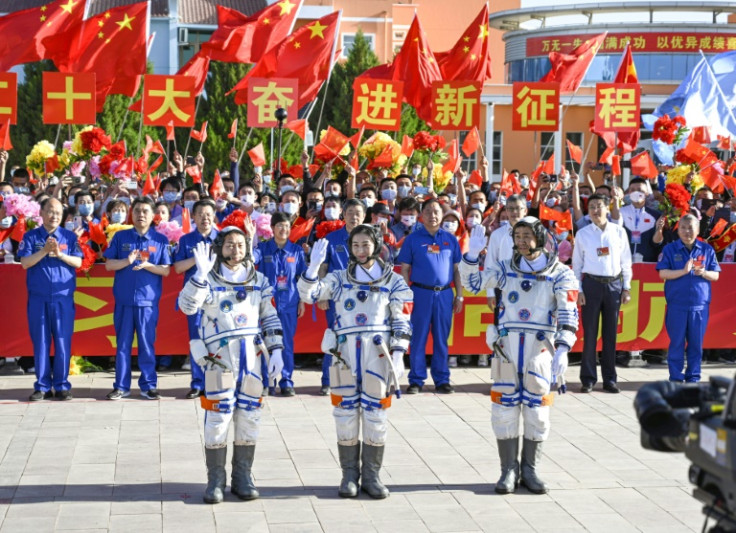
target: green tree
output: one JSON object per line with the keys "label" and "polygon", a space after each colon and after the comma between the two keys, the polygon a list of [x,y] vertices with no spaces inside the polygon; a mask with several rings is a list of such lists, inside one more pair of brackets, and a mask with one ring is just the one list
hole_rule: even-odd
{"label": "green tree", "polygon": [[9,152],[8,168],[15,165],[25,166],[25,159],[37,141],[44,139],[54,142],[58,130],[57,126],[43,124],[42,109],[42,76],[44,71],[56,70],[50,60],[25,64],[23,69],[24,81],[18,88],[18,111],[17,124],[11,128],[11,140],[15,148]]}

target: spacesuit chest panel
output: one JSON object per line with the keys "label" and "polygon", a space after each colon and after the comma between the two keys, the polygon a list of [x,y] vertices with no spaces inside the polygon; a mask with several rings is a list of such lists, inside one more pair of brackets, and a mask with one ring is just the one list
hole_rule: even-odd
{"label": "spacesuit chest panel", "polygon": [[344,284],[342,292],[342,296],[336,304],[336,326],[335,331],[341,333],[357,333],[363,331],[389,331],[389,292],[385,286],[378,286],[356,285]]}
{"label": "spacesuit chest panel", "polygon": [[556,330],[555,307],[555,300],[553,290],[553,281],[544,277],[536,279],[532,276],[523,276],[515,277],[507,275],[502,291],[502,299],[499,309],[499,326],[536,329],[551,331]]}
{"label": "spacesuit chest panel", "polygon": [[230,332],[230,336],[253,334],[259,333],[259,309],[261,298],[261,290],[252,290],[246,286],[222,286],[213,288],[211,305],[204,310],[207,320],[203,322],[205,338],[215,336],[223,332]]}

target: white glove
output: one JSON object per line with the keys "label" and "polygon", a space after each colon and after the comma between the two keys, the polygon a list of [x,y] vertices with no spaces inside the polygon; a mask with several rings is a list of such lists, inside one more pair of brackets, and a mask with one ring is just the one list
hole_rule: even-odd
{"label": "white glove", "polygon": [[328,241],[324,238],[314,242],[310,255],[310,263],[306,273],[308,278],[312,279],[316,278],[321,264],[325,261],[327,253]]}
{"label": "white glove", "polygon": [[468,246],[467,258],[471,261],[476,261],[479,255],[486,246],[487,244],[487,239],[485,233],[485,228],[481,225],[475,225],[471,231]]}
{"label": "white glove", "polygon": [[564,375],[568,367],[568,348],[564,346],[559,346],[556,350],[552,362],[552,374],[553,378]]}
{"label": "white glove", "polygon": [[209,273],[214,266],[216,258],[210,256],[210,245],[203,241],[198,243],[193,252],[196,268],[196,272],[193,277],[197,281],[201,283],[205,282]]}
{"label": "white glove", "polygon": [[268,367],[269,377],[269,382],[271,383],[275,380],[280,378],[284,365],[281,349],[274,349],[270,354],[269,369]]}
{"label": "white glove", "polygon": [[392,353],[392,360],[396,375],[397,380],[403,376],[405,372],[404,359],[403,361],[404,352],[395,349]]}

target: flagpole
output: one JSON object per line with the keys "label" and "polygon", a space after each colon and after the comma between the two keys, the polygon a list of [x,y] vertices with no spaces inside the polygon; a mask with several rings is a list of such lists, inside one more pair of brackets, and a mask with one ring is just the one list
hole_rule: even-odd
{"label": "flagpole", "polygon": [[129,111],[129,107],[133,104],[134,97],[130,97],[129,104],[130,105],[126,106],[126,110],[122,121],[119,133],[116,139],[116,142],[119,141],[122,135]]}
{"label": "flagpole", "polygon": [[[191,135],[195,127],[196,123],[196,118],[200,104],[202,93],[200,92],[197,98],[195,108],[194,118],[193,125],[191,126],[186,146],[185,151],[184,158],[186,161],[191,140]],[[200,151],[201,149],[201,142],[200,144]]]}
{"label": "flagpole", "polygon": [[250,127],[248,131],[242,150],[240,152],[238,160],[239,165],[245,152],[254,127]]}
{"label": "flagpole", "polygon": [[596,136],[594,133],[591,133],[591,137],[586,148],[586,150],[581,161],[580,166],[580,170],[578,174],[582,174],[582,171],[583,161],[586,161],[589,154],[589,152],[592,146],[593,141]]}
{"label": "flagpole", "polygon": [[58,146],[59,138],[60,138],[61,124],[59,124],[57,129],[57,133],[56,135],[54,144],[55,148]]}
{"label": "flagpole", "polygon": [[[712,77],[716,87],[720,95],[727,104],[728,100],[725,95],[715,74],[701,49],[699,49],[700,56],[705,60],[705,64],[708,70]],[[736,123],[736,118],[732,110],[729,105],[725,105],[732,120]],[[729,133],[731,132],[726,128]]]}
{"label": "flagpole", "polygon": [[333,45],[330,57],[330,65],[326,82],[325,83],[325,92],[319,113],[315,135],[319,136],[319,129],[326,99],[327,91],[331,79],[331,75],[333,71],[335,61],[334,61],[341,22],[342,14],[342,10],[339,10],[337,23],[335,29],[335,34],[333,38]]}

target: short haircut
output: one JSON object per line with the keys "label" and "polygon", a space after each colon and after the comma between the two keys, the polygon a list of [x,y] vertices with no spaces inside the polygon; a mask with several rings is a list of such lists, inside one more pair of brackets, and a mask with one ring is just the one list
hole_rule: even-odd
{"label": "short haircut", "polygon": [[344,203],[343,210],[346,211],[351,207],[358,207],[362,210],[365,215],[366,211],[366,207],[360,200],[353,198]]}
{"label": "short haircut", "polygon": [[286,196],[289,195],[294,195],[301,204],[301,194],[297,191],[294,189],[287,191],[280,195],[279,202],[283,202]]}
{"label": "short haircut", "polygon": [[276,212],[271,215],[270,225],[273,229],[277,224],[284,222],[288,222],[291,226],[291,217],[283,212]]}
{"label": "short haircut", "polygon": [[595,187],[597,188],[595,189],[604,188],[609,192],[609,195],[612,191],[612,190],[611,186],[605,184],[601,184]]}
{"label": "short haircut", "polygon": [[342,207],[342,201],[340,197],[338,196],[331,195],[331,196],[326,197],[324,201],[325,205],[329,202],[335,203],[340,207]]}
{"label": "short haircut", "polygon": [[192,214],[195,215],[199,209],[207,207],[211,207],[215,211],[216,207],[215,203],[211,199],[207,198],[205,199],[201,199],[195,202],[192,208]]}
{"label": "short haircut", "polygon": [[160,184],[159,191],[163,191],[166,185],[170,185],[178,191],[182,191],[182,186],[181,182],[178,178],[174,177],[170,177],[163,180]]}
{"label": "short haircut", "polygon": [[89,196],[94,202],[94,196],[90,190],[86,189],[82,189],[84,190],[77,191],[74,195],[75,200],[75,204],[79,203],[80,198],[87,196]]}
{"label": "short haircut", "polygon": [[132,201],[130,210],[133,211],[137,205],[141,204],[145,204],[150,207],[152,212],[155,211],[155,204],[152,198],[145,196],[138,196]]}
{"label": "short haircut", "polygon": [[699,226],[700,222],[698,218],[694,214],[690,213],[683,215],[680,219],[680,223],[682,223],[686,222],[695,224]]}
{"label": "short haircut", "polygon": [[647,182],[647,180],[641,177],[633,177],[629,182],[629,186],[633,185],[638,183],[643,184],[646,186]]}
{"label": "short haircut", "polygon": [[116,208],[121,206],[125,208],[126,212],[129,211],[130,207],[126,203],[121,200],[117,199],[114,199],[109,202],[106,206],[106,213],[110,214]]}
{"label": "short haircut", "polygon": [[596,193],[591,195],[590,195],[588,199],[588,205],[590,205],[592,201],[598,200],[602,201],[607,207],[609,200],[609,198],[601,194]]}
{"label": "short haircut", "polygon": [[406,197],[399,202],[398,207],[399,212],[406,210],[414,210],[418,212],[421,210],[419,202],[413,197]]}
{"label": "short haircut", "polygon": [[426,200],[425,200],[422,205],[421,210],[423,212],[427,209],[432,205],[435,204],[439,206],[441,210],[442,209],[442,205],[437,198],[430,198]]}

